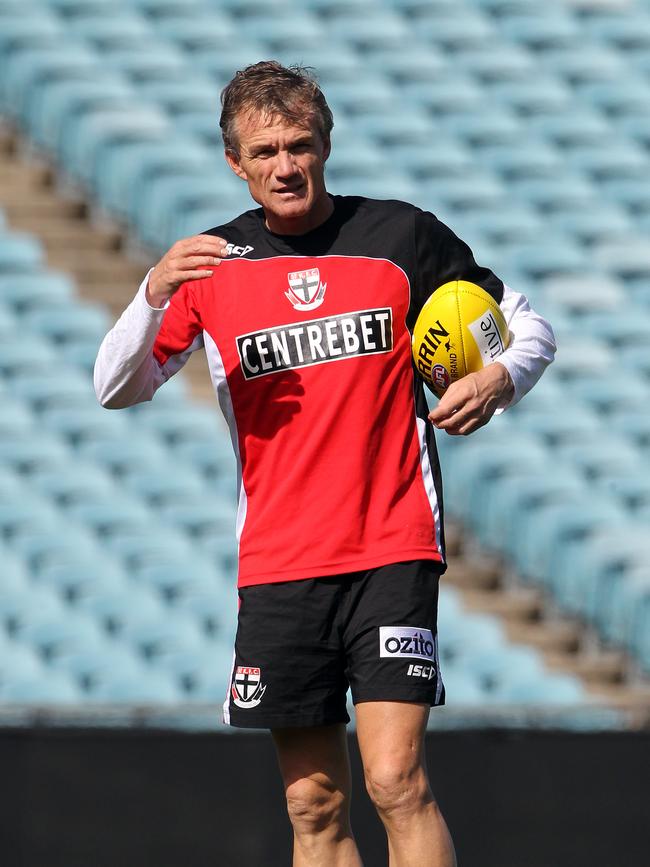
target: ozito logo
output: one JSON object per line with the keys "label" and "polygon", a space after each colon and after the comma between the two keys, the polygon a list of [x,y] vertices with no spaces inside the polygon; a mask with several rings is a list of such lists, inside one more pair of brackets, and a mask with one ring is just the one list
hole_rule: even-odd
{"label": "ozito logo", "polygon": [[411,627],[391,626],[379,628],[380,657],[386,658],[395,657],[393,658],[413,657],[430,661],[435,660],[435,641],[430,629]]}

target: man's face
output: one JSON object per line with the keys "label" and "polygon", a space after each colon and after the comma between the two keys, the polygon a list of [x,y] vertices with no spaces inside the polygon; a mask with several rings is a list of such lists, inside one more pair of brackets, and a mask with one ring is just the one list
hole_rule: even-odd
{"label": "man's face", "polygon": [[317,226],[329,216],[333,207],[326,192],[324,180],[324,165],[330,150],[329,142],[325,142],[314,124],[296,125],[281,117],[256,112],[237,117],[239,155],[226,151],[226,159],[237,175],[247,181],[252,198],[264,209],[268,228],[280,234],[301,234]]}

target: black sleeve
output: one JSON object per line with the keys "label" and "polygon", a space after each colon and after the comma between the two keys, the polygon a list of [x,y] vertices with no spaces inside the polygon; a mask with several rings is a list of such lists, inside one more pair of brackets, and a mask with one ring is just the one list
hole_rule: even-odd
{"label": "black sleeve", "polygon": [[491,270],[478,265],[469,246],[454,234],[452,230],[429,212],[416,211],[414,216],[415,226],[415,278],[409,315],[410,325],[414,322],[424,303],[434,290],[448,282],[455,280],[464,280],[480,285],[500,304],[503,296],[503,283]]}

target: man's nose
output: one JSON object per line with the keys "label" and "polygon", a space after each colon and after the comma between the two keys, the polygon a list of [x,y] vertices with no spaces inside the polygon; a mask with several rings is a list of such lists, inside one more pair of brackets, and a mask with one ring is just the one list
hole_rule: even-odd
{"label": "man's nose", "polygon": [[290,177],[296,172],[293,156],[287,151],[279,151],[277,157],[276,172],[279,177]]}

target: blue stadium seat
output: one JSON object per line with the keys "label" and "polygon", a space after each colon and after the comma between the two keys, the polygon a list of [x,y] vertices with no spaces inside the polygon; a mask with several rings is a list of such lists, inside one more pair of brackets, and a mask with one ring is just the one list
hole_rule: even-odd
{"label": "blue stadium seat", "polygon": [[74,304],[66,305],[60,304],[50,307],[30,310],[23,315],[22,321],[27,329],[44,336],[58,343],[65,343],[74,342],[78,339],[95,339],[98,346],[111,325],[111,320],[106,310],[98,305],[78,301]]}
{"label": "blue stadium seat", "polygon": [[65,30],[59,18],[40,5],[32,10],[25,10],[25,4],[21,4],[22,8],[11,10],[3,8],[0,12],[0,64],[9,53],[30,48],[45,47],[60,44],[65,37]]}
{"label": "blue stadium seat", "polygon": [[200,499],[194,502],[170,503],[160,506],[160,515],[163,520],[172,526],[179,528],[193,537],[199,538],[222,532],[234,531],[235,523],[235,510],[232,503],[217,496],[203,495]]}
{"label": "blue stadium seat", "polygon": [[53,437],[43,438],[42,432],[35,429],[23,433],[19,439],[0,439],[0,466],[5,466],[18,473],[30,474],[46,468],[54,468],[68,462],[69,452],[62,442]]}
{"label": "blue stadium seat", "polygon": [[124,680],[133,681],[139,679],[144,682],[151,673],[145,664],[129,649],[107,639],[104,644],[100,645],[95,649],[86,649],[82,651],[71,651],[54,659],[51,664],[51,669],[62,672],[72,678],[84,691],[84,702],[97,700],[100,692],[108,686]]}
{"label": "blue stadium seat", "polygon": [[502,697],[507,702],[548,705],[565,704],[581,704],[587,700],[585,689],[579,678],[569,675],[562,675],[558,674],[548,676],[542,680],[530,681],[524,681],[512,685],[505,691]]}
{"label": "blue stadium seat", "polygon": [[530,140],[525,143],[512,144],[508,143],[482,147],[477,155],[483,165],[506,179],[533,177],[554,177],[562,166],[562,160],[555,148],[543,142]]}
{"label": "blue stadium seat", "polygon": [[526,116],[549,112],[556,112],[560,110],[568,110],[571,103],[571,90],[558,79],[550,75],[546,76],[538,72],[530,77],[511,81],[498,81],[490,84],[484,97],[507,106]]}
{"label": "blue stadium seat", "polygon": [[447,51],[472,48],[476,46],[481,47],[496,37],[497,34],[489,19],[468,7],[463,18],[454,16],[441,16],[434,13],[430,16],[420,15],[417,20],[416,31],[419,39],[424,40]]}
{"label": "blue stadium seat", "polygon": [[93,536],[89,532],[70,521],[62,522],[58,527],[24,534],[17,538],[11,540],[11,547],[25,562],[31,571],[38,577],[39,571],[57,563],[75,563],[84,558],[100,559],[103,552]]}
{"label": "blue stadium seat", "polygon": [[140,584],[176,605],[182,597],[195,596],[211,591],[215,593],[219,585],[219,578],[215,571],[208,562],[197,555],[189,563],[181,563],[172,561],[148,563],[138,568],[133,577]]}
{"label": "blue stadium seat", "polygon": [[361,50],[375,49],[381,47],[407,47],[411,38],[410,31],[403,17],[390,9],[381,9],[376,7],[371,16],[364,12],[353,7],[339,7],[322,22],[324,35],[326,39],[354,46]]}
{"label": "blue stadium seat", "polygon": [[146,667],[144,676],[139,672],[134,675],[127,672],[118,671],[114,674],[107,670],[105,677],[91,690],[90,701],[102,704],[154,705],[178,703],[183,697],[181,689],[176,686],[172,678],[163,672],[151,670]]}
{"label": "blue stadium seat", "polygon": [[50,83],[56,80],[86,79],[98,76],[100,67],[95,54],[91,49],[68,39],[62,43],[25,50],[14,53],[5,59],[3,79],[0,83],[0,97],[5,111],[15,118],[27,117],[30,98],[45,82]]}
{"label": "blue stadium seat", "polygon": [[71,16],[67,23],[69,34],[86,41],[101,50],[108,48],[130,46],[141,48],[143,44],[149,44],[153,41],[154,33],[146,17],[124,7],[117,15],[95,14],[80,14]]}
{"label": "blue stadium seat", "polygon": [[62,153],[70,125],[75,125],[84,114],[109,108],[116,109],[133,107],[138,104],[135,89],[125,76],[118,73],[102,70],[101,77],[98,71],[92,76],[82,80],[73,79],[56,80],[34,93],[28,108],[27,121],[31,133],[38,143],[52,149],[57,153]]}
{"label": "blue stadium seat", "polygon": [[88,600],[106,592],[110,588],[112,592],[120,591],[123,595],[128,596],[130,588],[125,571],[115,562],[103,555],[101,562],[91,558],[85,559],[80,556],[75,562],[62,563],[58,562],[50,563],[39,569],[37,577],[38,583],[54,591],[69,603],[75,605],[83,600],[86,605]]}
{"label": "blue stadium seat", "polygon": [[510,14],[499,21],[499,30],[500,34],[515,42],[537,51],[543,51],[557,47],[569,47],[580,44],[580,28],[570,14],[552,4],[545,4],[529,8],[519,14]]}
{"label": "blue stadium seat", "polygon": [[622,80],[591,83],[583,84],[579,89],[580,98],[602,111],[613,117],[623,116],[627,114],[636,115],[643,113],[650,97],[650,85],[639,76],[627,75]]}
{"label": "blue stadium seat", "polygon": [[27,342],[25,338],[25,332],[20,326],[25,321],[21,318],[14,321],[13,329],[0,344],[0,374],[8,378],[13,376],[46,373],[56,366],[58,357],[56,350],[44,339],[40,339],[36,334]]}
{"label": "blue stadium seat", "polygon": [[118,492],[111,477],[97,465],[83,461],[71,456],[68,461],[36,470],[29,477],[30,486],[42,495],[51,499],[59,506],[80,502],[92,502],[99,498],[104,497],[112,491],[117,495]]}
{"label": "blue stadium seat", "polygon": [[[584,211],[583,207],[577,207],[574,211],[567,207],[557,213],[549,214],[547,218],[550,229],[556,234],[564,233],[572,237],[579,242],[586,245],[593,245],[619,238],[623,239],[633,231],[633,223],[623,210],[611,205],[606,209]],[[573,299],[570,294],[566,299],[567,304],[571,304]]]}
{"label": "blue stadium seat", "polygon": [[[430,46],[418,45],[414,44],[410,47],[408,52],[387,48],[380,48],[364,52],[362,69],[369,69],[389,77],[392,83],[404,85],[413,82],[431,82],[447,71],[447,63],[443,54],[438,53]],[[310,51],[310,64],[313,63],[319,74],[319,79],[323,84],[325,94],[327,98],[327,78],[323,78],[322,72],[317,62],[313,60]]]}
{"label": "blue stadium seat", "polygon": [[65,132],[61,142],[62,157],[76,178],[87,183],[96,175],[96,168],[112,148],[138,141],[158,141],[167,138],[171,132],[170,123],[165,114],[156,109],[134,105],[131,110],[126,107],[97,110],[83,114],[74,120]]}
{"label": "blue stadium seat", "polygon": [[584,24],[586,32],[600,40],[611,43],[624,52],[650,48],[650,15],[643,9],[630,7],[626,9],[624,15],[617,14],[617,10],[612,10],[612,14],[606,14],[607,10],[602,10],[601,14],[585,17]]}
{"label": "blue stadium seat", "polygon": [[69,275],[50,270],[46,271],[39,270],[20,274],[0,275],[0,301],[11,306],[15,310],[20,313],[33,308],[39,308],[43,304],[50,306],[59,303],[65,304],[70,302],[75,293],[75,283]]}
{"label": "blue stadium seat", "polygon": [[0,236],[0,274],[14,274],[29,273],[41,268],[44,262],[44,252],[43,247],[39,240],[31,234],[15,232],[3,232]]}
{"label": "blue stadium seat", "polygon": [[87,404],[95,399],[91,382],[77,370],[73,368],[67,370],[61,366],[48,371],[40,370],[36,373],[27,372],[23,375],[18,375],[18,370],[8,384],[10,392],[21,399],[25,400],[37,412],[52,406],[58,406]]}
{"label": "blue stadium seat", "polygon": [[621,141],[619,135],[611,134],[596,144],[592,143],[588,145],[574,146],[564,150],[563,156],[567,164],[574,167],[578,172],[584,173],[598,181],[619,178],[635,178],[647,175],[648,167],[648,158],[641,147],[629,142]]}
{"label": "blue stadium seat", "polygon": [[137,212],[142,195],[147,183],[157,176],[179,172],[193,172],[209,174],[215,157],[210,156],[204,146],[185,136],[178,134],[175,140],[137,141],[108,152],[106,158],[97,169],[97,173],[93,180],[93,185],[106,207],[122,217],[127,217]]}
{"label": "blue stadium seat", "polygon": [[626,66],[616,51],[601,44],[585,43],[573,44],[567,46],[551,48],[545,48],[543,55],[543,63],[555,73],[562,76],[572,85],[581,84],[585,82],[613,80],[626,74]]}
{"label": "blue stadium seat", "polygon": [[173,463],[168,463],[164,474],[158,469],[153,469],[144,467],[140,470],[135,470],[127,475],[123,481],[124,486],[133,493],[145,499],[150,505],[159,506],[169,503],[196,500],[206,491],[206,485],[201,476],[187,467],[175,467]]}
{"label": "blue stadium seat", "polygon": [[503,143],[513,144],[521,139],[522,131],[521,123],[513,112],[503,107],[496,107],[492,112],[444,115],[436,119],[436,123],[446,132],[457,136],[473,147],[477,147]]}
{"label": "blue stadium seat", "polygon": [[244,68],[248,65],[257,62],[268,55],[268,50],[261,40],[247,39],[242,37],[232,41],[231,45],[215,51],[210,47],[197,47],[192,51],[191,60],[191,67],[196,71],[213,77],[221,86],[225,86],[237,70]]}
{"label": "blue stadium seat", "polygon": [[129,438],[114,439],[108,432],[104,438],[96,437],[91,441],[79,444],[79,454],[89,460],[119,476],[127,474],[132,471],[138,472],[146,468],[156,469],[162,473],[168,460],[168,453],[157,438],[148,434],[136,434],[135,429]]}
{"label": "blue stadium seat", "polygon": [[534,74],[536,66],[529,52],[518,46],[497,37],[482,45],[475,45],[470,48],[454,51],[454,63],[457,67],[487,83],[496,82],[519,81],[523,76]]}
{"label": "blue stadium seat", "polygon": [[31,677],[24,677],[18,676],[15,680],[7,682],[0,687],[0,700],[6,703],[42,706],[77,704],[81,701],[83,696],[81,691],[72,680],[63,673],[57,674],[49,672]]}

